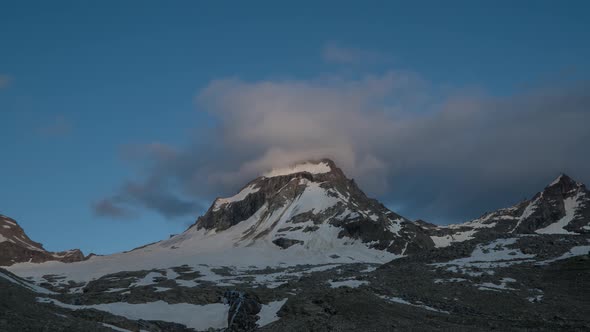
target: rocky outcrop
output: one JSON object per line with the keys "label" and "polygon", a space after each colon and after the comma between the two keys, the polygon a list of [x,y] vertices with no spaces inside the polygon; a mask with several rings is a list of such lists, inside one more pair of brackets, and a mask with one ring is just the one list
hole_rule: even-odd
{"label": "rocky outcrop", "polygon": [[16,263],[23,262],[28,262],[39,263],[54,260],[69,263],[84,260],[84,254],[78,249],[60,252],[50,252],[44,249],[41,243],[36,242],[30,239],[14,219],[0,215],[0,266],[9,266]]}
{"label": "rocky outcrop", "polygon": [[432,238],[437,247],[445,247],[454,243],[477,239],[485,240],[510,235],[571,235],[590,234],[590,192],[584,184],[577,182],[566,175],[562,174],[540,192],[535,195],[529,200],[522,201],[511,207],[501,209],[485,214],[481,217],[465,223],[445,226],[436,226],[423,222],[419,223]]}

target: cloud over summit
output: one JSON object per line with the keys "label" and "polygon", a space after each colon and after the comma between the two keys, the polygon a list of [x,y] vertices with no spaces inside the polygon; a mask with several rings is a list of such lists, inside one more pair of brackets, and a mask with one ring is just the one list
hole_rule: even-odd
{"label": "cloud over summit", "polygon": [[590,121],[590,96],[587,82],[556,85],[503,97],[463,94],[444,95],[424,79],[413,73],[390,71],[377,75],[366,75],[356,78],[334,76],[303,80],[275,80],[247,81],[236,79],[222,79],[213,81],[198,93],[196,99],[198,111],[207,113],[216,123],[215,129],[199,132],[200,138],[181,149],[159,144],[146,146],[147,152],[139,156],[150,166],[141,170],[147,175],[138,182],[122,186],[119,192],[100,202],[117,216],[125,215],[120,209],[134,206],[152,209],[166,216],[194,215],[203,206],[189,202],[206,202],[219,195],[231,194],[249,180],[273,168],[308,159],[331,158],[351,177],[356,178],[364,190],[410,216],[445,222],[462,220],[535,192],[540,184],[564,171],[584,182],[590,180],[590,173],[587,168],[590,158],[584,148],[590,137],[587,125]]}

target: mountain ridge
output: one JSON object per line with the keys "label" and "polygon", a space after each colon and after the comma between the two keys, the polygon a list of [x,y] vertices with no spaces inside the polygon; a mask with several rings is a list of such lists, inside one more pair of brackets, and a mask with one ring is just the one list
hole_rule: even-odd
{"label": "mountain ridge", "polygon": [[244,239],[256,240],[274,232],[275,236],[272,240],[284,249],[297,244],[306,245],[302,232],[313,233],[326,224],[339,228],[337,238],[348,238],[366,243],[372,242],[369,247],[394,253],[400,255],[432,248],[433,244],[420,228],[408,219],[388,209],[378,201],[367,197],[352,179],[348,179],[340,168],[332,161],[327,158],[314,161],[308,161],[286,168],[293,171],[274,170],[270,172],[274,176],[263,175],[251,181],[234,196],[227,198],[217,198],[204,215],[198,218],[190,228],[223,231],[251,217],[266,205],[266,211],[262,212],[261,220],[266,219],[265,223],[266,229],[261,229],[262,224],[248,230],[249,234],[244,234]]}
{"label": "mountain ridge", "polygon": [[[352,180],[326,162],[275,170],[253,180],[231,197],[217,198],[205,214],[180,235],[126,252],[105,256],[94,256],[80,262],[17,263],[5,269],[27,282],[10,282],[10,274],[0,272],[9,293],[19,294],[19,298],[0,299],[0,304],[25,302],[28,307],[81,318],[78,323],[101,324],[109,329],[164,331],[226,331],[228,310],[219,300],[227,290],[239,290],[260,300],[263,318],[251,317],[262,331],[300,331],[315,330],[330,331],[385,331],[393,328],[428,330],[584,330],[590,328],[587,279],[590,274],[590,238],[588,233],[587,192],[584,186],[562,175],[530,199],[507,208],[496,210],[463,224],[439,226],[420,220],[413,222],[389,210],[376,200],[368,198]],[[21,308],[15,321],[0,320],[14,331],[28,312]],[[32,293],[30,282],[43,288]],[[56,318],[51,322],[60,326],[65,323]],[[359,304],[369,310],[359,312]]]}
{"label": "mountain ridge", "polygon": [[507,234],[590,234],[590,193],[584,184],[576,181],[563,173],[530,198],[508,207],[485,213],[478,218],[462,223],[433,227],[426,227],[437,248],[445,247],[454,243],[474,239],[477,234],[487,233],[486,238],[494,234],[498,235]]}
{"label": "mountain ridge", "polygon": [[8,266],[16,263],[27,262],[39,263],[52,260],[64,262],[73,262],[83,260],[85,255],[78,249],[74,249],[61,252],[50,252],[43,248],[42,244],[31,240],[17,222],[13,219],[0,214],[0,266]]}

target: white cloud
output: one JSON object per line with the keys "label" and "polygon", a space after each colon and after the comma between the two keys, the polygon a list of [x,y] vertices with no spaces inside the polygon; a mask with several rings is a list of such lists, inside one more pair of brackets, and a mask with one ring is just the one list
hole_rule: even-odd
{"label": "white cloud", "polygon": [[[413,73],[387,72],[381,75],[367,75],[358,79],[336,77],[305,80],[267,80],[251,82],[234,79],[215,80],[197,94],[198,110],[208,113],[217,120],[218,127],[211,131],[199,130],[207,146],[195,143],[185,149],[173,149],[158,144],[148,156],[150,168],[141,192],[142,197],[150,197],[150,208],[166,207],[165,215],[175,215],[168,207],[181,206],[187,213],[195,210],[184,201],[177,202],[162,194],[170,185],[183,197],[196,200],[231,193],[252,178],[271,169],[307,159],[332,158],[348,175],[357,179],[363,189],[420,217],[436,220],[453,218],[478,213],[521,198],[523,193],[530,196],[545,181],[564,171],[584,181],[590,178],[587,166],[590,161],[585,145],[590,139],[586,124],[590,122],[590,94],[586,83],[535,90],[506,97],[487,97],[483,95],[452,95],[434,98],[439,92]],[[159,204],[159,197],[166,197],[166,204]],[[148,193],[150,188],[157,190],[158,196]],[[134,193],[128,190],[122,193],[128,196]],[[157,186],[144,185],[157,182]]]}

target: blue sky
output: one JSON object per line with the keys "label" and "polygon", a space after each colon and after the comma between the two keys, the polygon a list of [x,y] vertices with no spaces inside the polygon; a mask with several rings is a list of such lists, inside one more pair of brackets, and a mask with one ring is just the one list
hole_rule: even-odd
{"label": "blue sky", "polygon": [[[128,148],[156,142],[181,149],[193,158],[226,162],[235,159],[216,156],[236,150],[211,149],[216,133],[229,125],[218,118],[226,110],[209,112],[208,105],[220,103],[202,96],[216,81],[235,80],[236,89],[258,87],[257,82],[278,83],[283,90],[293,87],[285,82],[296,82],[317,88],[322,77],[336,77],[343,82],[357,82],[370,75],[381,77],[390,71],[407,73],[421,88],[410,96],[428,94],[428,100],[441,100],[452,94],[511,98],[537,86],[555,91],[587,80],[590,69],[590,51],[587,1],[569,1],[566,6],[555,1],[514,1],[321,2],[296,2],[287,5],[274,2],[205,2],[103,1],[94,3],[75,1],[29,1],[0,4],[0,121],[1,127],[0,212],[16,219],[34,240],[42,242],[48,250],[80,248],[86,252],[108,253],[129,249],[183,231],[199,214],[166,217],[154,209],[139,206],[136,218],[98,217],[92,207],[98,200],[115,195],[125,181],[142,181],[154,171],[141,165],[143,159],[129,158]],[[418,207],[398,199],[413,191],[395,191],[396,186],[368,191],[408,216],[419,218],[422,210],[433,221],[448,222],[460,217],[464,219],[533,194],[525,190],[540,189],[558,169],[572,170],[581,181],[590,178],[577,164],[561,164],[517,182],[489,189],[489,196],[498,198],[462,213]],[[225,186],[209,184],[206,191],[182,190],[184,197],[205,207],[212,198],[239,188],[239,181]],[[450,184],[436,177],[424,176],[413,180],[435,191]],[[583,132],[555,150],[571,149],[575,155],[586,137]],[[416,112],[427,113],[435,102],[428,102],[429,107],[416,107]],[[514,186],[521,188],[503,196],[501,189]],[[426,174],[435,165],[419,164]],[[241,161],[258,158],[243,155]],[[424,194],[411,201],[431,197]],[[385,101],[398,98],[387,94]]]}

